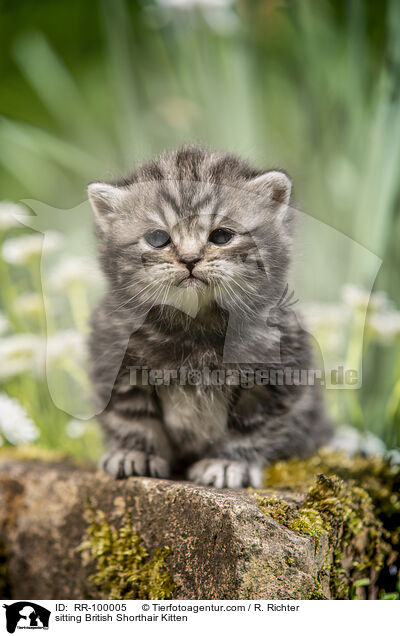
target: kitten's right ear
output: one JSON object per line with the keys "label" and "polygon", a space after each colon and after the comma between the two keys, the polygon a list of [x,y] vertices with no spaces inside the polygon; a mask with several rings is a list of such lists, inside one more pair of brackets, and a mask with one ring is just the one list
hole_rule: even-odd
{"label": "kitten's right ear", "polygon": [[88,185],[88,197],[95,215],[96,223],[100,230],[104,231],[108,230],[116,219],[120,214],[121,205],[123,201],[125,193],[121,189],[106,183],[95,182]]}

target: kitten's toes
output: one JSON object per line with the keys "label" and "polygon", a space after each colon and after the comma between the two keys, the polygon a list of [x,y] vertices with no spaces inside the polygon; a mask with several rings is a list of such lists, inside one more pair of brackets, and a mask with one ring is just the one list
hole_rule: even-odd
{"label": "kitten's toes", "polygon": [[162,478],[168,478],[170,474],[170,468],[169,464],[164,458],[139,451],[132,450],[130,451],[121,450],[105,454],[100,461],[100,468],[116,479],[123,479],[132,476],[148,476]]}
{"label": "kitten's toes", "polygon": [[213,486],[217,488],[242,488],[250,486],[257,488],[261,486],[262,480],[262,472],[260,466],[244,462],[221,459],[203,459],[193,464],[189,469],[187,475],[188,479],[206,486]]}

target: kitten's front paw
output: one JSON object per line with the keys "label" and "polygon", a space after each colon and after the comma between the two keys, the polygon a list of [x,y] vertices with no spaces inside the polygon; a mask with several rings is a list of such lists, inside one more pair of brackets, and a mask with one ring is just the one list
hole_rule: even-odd
{"label": "kitten's front paw", "polygon": [[162,478],[168,478],[170,475],[170,467],[168,461],[159,456],[133,450],[129,451],[121,450],[107,453],[100,460],[100,468],[116,479],[124,479],[131,476],[148,476]]}
{"label": "kitten's front paw", "polygon": [[259,465],[245,462],[235,461],[224,459],[204,459],[195,463],[188,469],[187,476],[189,480],[199,483],[205,486],[213,486],[217,488],[242,488],[250,486],[258,489],[262,483],[262,471]]}

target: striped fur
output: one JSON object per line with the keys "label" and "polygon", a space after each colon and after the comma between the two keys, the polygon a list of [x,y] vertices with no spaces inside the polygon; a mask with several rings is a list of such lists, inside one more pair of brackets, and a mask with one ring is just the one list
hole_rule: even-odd
{"label": "striped fur", "polygon": [[[121,478],[134,474],[164,477],[185,470],[189,478],[207,485],[239,487],[260,484],[261,466],[275,459],[309,454],[329,438],[330,430],[317,387],[282,385],[259,386],[247,389],[235,386],[180,385],[175,379],[169,386],[152,386],[132,380],[132,367],[156,370],[277,369],[310,369],[312,361],[308,339],[292,309],[280,308],[279,300],[284,292],[292,239],[292,213],[289,205],[290,180],[282,171],[256,171],[239,158],[193,147],[183,147],[137,169],[132,175],[109,184],[95,183],[89,187],[102,266],[109,282],[106,296],[93,315],[90,342],[92,377],[108,447],[101,464],[111,475]],[[171,241],[160,249],[150,246],[145,237],[154,230],[164,230]],[[209,241],[213,231],[222,228],[232,233],[227,245],[217,245]],[[189,257],[197,259],[194,266],[182,262]],[[275,325],[267,320],[272,311]]]}

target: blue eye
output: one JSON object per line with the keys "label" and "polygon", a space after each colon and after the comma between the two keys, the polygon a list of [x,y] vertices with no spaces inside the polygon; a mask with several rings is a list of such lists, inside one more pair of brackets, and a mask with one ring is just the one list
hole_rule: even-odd
{"label": "blue eye", "polygon": [[228,243],[232,238],[234,234],[234,233],[229,230],[225,229],[216,229],[211,233],[209,237],[209,241],[217,245],[224,245]]}
{"label": "blue eye", "polygon": [[169,244],[171,240],[167,232],[160,230],[155,230],[150,232],[145,235],[145,238],[149,245],[157,249],[162,248]]}

